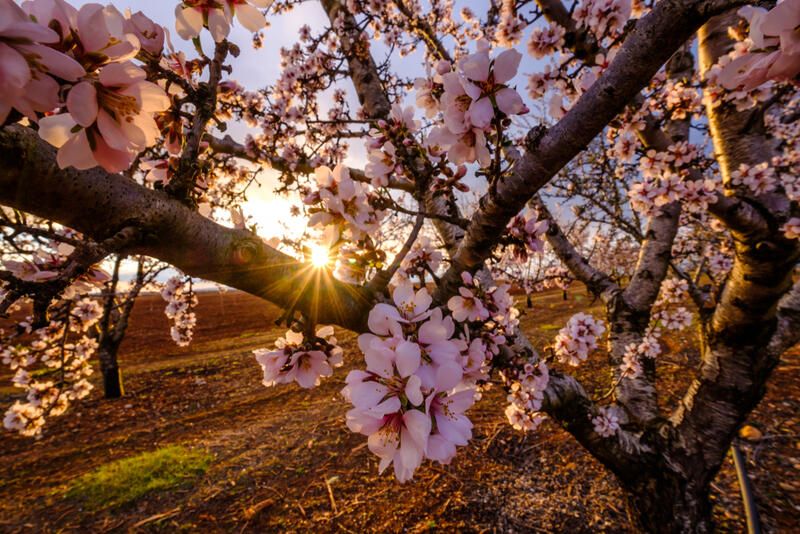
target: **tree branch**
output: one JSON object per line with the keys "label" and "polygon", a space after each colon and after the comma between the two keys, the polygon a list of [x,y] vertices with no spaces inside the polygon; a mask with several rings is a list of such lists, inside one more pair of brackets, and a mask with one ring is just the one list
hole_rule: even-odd
{"label": "tree branch", "polygon": [[592,86],[575,104],[565,117],[538,139],[530,136],[526,152],[516,163],[511,173],[499,178],[484,197],[455,256],[451,267],[443,278],[445,295],[452,294],[458,287],[461,271],[476,269],[490,254],[496,242],[508,222],[540,188],[589,143],[638,93],[666,61],[715,11],[728,6],[718,2],[665,0],[656,4],[650,13],[638,21],[608,68]]}
{"label": "tree branch", "polygon": [[99,168],[82,171],[57,168],[54,148],[38,137],[33,130],[13,124],[0,131],[0,203],[55,221],[77,230],[97,241],[103,241],[122,228],[136,226],[143,236],[140,243],[131,251],[160,259],[191,275],[233,287],[263,298],[280,306],[316,315],[321,323],[337,324],[357,331],[363,330],[372,298],[363,288],[343,283],[330,276],[314,277],[312,268],[266,245],[262,239],[250,232],[224,227],[202,216],[162,192],[147,189],[122,176],[110,174]]}

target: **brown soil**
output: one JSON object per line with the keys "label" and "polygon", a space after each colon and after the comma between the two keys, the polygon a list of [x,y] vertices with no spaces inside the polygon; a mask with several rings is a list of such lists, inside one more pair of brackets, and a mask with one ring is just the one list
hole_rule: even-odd
{"label": "brown soil", "polygon": [[[35,441],[6,433],[0,435],[0,531],[149,531],[262,532],[281,531],[356,532],[372,531],[635,532],[622,493],[616,481],[552,420],[527,437],[515,432],[504,422],[502,391],[495,389],[469,413],[476,426],[472,443],[448,466],[424,464],[413,482],[400,486],[388,472],[378,477],[376,459],[367,450],[364,437],[349,432],[344,424],[345,403],[337,396],[349,368],[359,365],[354,334],[343,331],[337,333],[351,359],[319,388],[309,391],[293,386],[266,388],[260,384],[260,370],[249,351],[269,344],[283,332],[274,325],[277,309],[243,293],[203,294],[198,310],[199,326],[193,345],[182,350],[170,342],[161,299],[147,295],[138,302],[121,357],[127,395],[121,400],[105,401],[98,390],[62,417],[51,421],[43,438]],[[767,395],[749,422],[763,433],[760,441],[742,442],[766,532],[795,532],[800,519],[800,393],[800,360],[796,349],[776,370]],[[217,457],[212,468],[191,487],[154,494],[120,509],[84,511],[82,503],[63,497],[69,481],[109,461],[175,443],[208,449]],[[565,303],[559,291],[540,295],[522,320],[525,329],[540,347],[547,343],[573,312],[597,307],[575,290]],[[698,354],[692,337],[670,340],[670,356],[660,359],[664,407],[672,404],[687,383]],[[732,462],[727,460],[714,484],[715,516],[720,531],[744,531],[741,501]],[[601,355],[594,356],[578,373],[590,393],[599,397],[610,387]]]}

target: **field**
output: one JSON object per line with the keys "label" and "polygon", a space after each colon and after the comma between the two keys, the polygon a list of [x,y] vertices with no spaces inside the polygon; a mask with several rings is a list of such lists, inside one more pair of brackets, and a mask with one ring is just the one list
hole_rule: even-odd
{"label": "field", "polygon": [[[635,530],[616,481],[552,421],[545,422],[536,433],[523,437],[504,422],[502,390],[494,389],[469,412],[476,426],[471,444],[448,466],[425,464],[412,483],[398,485],[388,473],[378,477],[376,458],[367,451],[365,438],[348,431],[344,424],[345,403],[338,396],[348,370],[360,364],[353,333],[337,331],[349,358],[344,367],[314,391],[293,386],[264,388],[251,350],[271,343],[283,331],[274,325],[277,309],[243,293],[203,294],[198,311],[199,325],[192,346],[180,349],[170,342],[161,298],[146,295],[137,303],[130,332],[120,352],[127,396],[119,400],[105,401],[99,389],[65,416],[52,420],[43,439],[33,440],[6,433],[0,434],[0,532],[61,531],[102,532],[135,530],[144,531],[266,532],[281,531],[346,532],[452,531],[471,532],[631,532]],[[766,397],[749,421],[749,440],[741,440],[766,531],[791,532],[800,521],[800,359],[795,348],[776,370]],[[192,472],[161,489],[126,486],[118,502],[98,502],[85,487],[88,474],[102,468],[105,478],[121,477],[114,461],[136,457],[125,465],[141,477],[147,465],[171,465],[170,454],[196,459]],[[523,317],[523,327],[540,347],[547,343],[572,313],[589,308],[599,311],[582,292],[573,289],[565,302],[558,291],[540,295]],[[671,349],[659,368],[666,391],[664,406],[671,405],[689,380],[689,370],[698,363],[692,337],[670,339]],[[744,531],[742,506],[732,462],[727,460],[714,484],[715,517],[722,532]],[[578,372],[592,395],[602,396],[610,385],[599,354]],[[11,401],[7,379],[0,391],[4,407]]]}

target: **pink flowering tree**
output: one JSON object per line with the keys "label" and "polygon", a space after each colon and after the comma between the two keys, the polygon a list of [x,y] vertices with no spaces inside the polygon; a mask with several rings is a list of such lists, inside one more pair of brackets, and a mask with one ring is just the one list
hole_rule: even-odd
{"label": "pink flowering tree", "polygon": [[[253,32],[254,47],[270,47],[269,21],[295,8],[291,0],[176,0],[174,27],[163,27],[146,16],[94,3],[75,8],[63,0],[0,1],[0,203],[5,206],[0,225],[24,237],[26,247],[4,253],[1,312],[30,301],[33,314],[3,336],[2,356],[25,396],[6,411],[5,426],[29,436],[41,433],[46,420],[88,393],[89,356],[98,348],[86,331],[103,316],[91,291],[106,279],[98,266],[112,254],[139,254],[163,261],[179,272],[161,288],[176,343],[189,343],[195,322],[193,285],[197,277],[245,291],[281,306],[286,333],[275,345],[254,351],[268,387],[292,382],[309,389],[334,373],[346,356],[360,363],[346,378],[347,425],[402,483],[427,461],[448,464],[473,435],[468,411],[492,383],[507,391],[506,418],[519,431],[534,431],[545,417],[553,417],[621,481],[644,529],[654,532],[710,531],[709,488],[739,427],[761,398],[780,356],[800,340],[800,288],[792,279],[800,251],[800,190],[797,142],[800,1],[786,0],[766,9],[738,0],[610,0],[494,2],[456,12],[451,2],[320,0],[327,23],[302,29],[294,46],[280,50],[280,75],[265,87],[244,88],[231,67],[243,44],[228,40],[233,25]],[[547,347],[534,347],[521,331],[509,280],[524,286],[532,257],[564,288],[575,279],[605,304],[607,316],[573,315]],[[702,362],[679,404],[660,407],[656,380],[665,332],[695,327],[702,339]],[[245,212],[248,189],[267,168],[277,175],[276,190],[308,224],[302,235],[259,236]],[[612,395],[594,400],[569,371],[606,347]],[[343,354],[333,327],[359,332],[359,354]],[[425,59],[418,72],[408,73],[409,54]],[[32,379],[32,365],[49,368],[48,379]],[[37,217],[38,226],[20,226],[18,217]],[[240,136],[224,133],[236,122],[245,126]],[[366,154],[364,165],[352,164],[359,149]],[[176,38],[193,45],[175,49]],[[40,225],[57,231],[42,237]]]}

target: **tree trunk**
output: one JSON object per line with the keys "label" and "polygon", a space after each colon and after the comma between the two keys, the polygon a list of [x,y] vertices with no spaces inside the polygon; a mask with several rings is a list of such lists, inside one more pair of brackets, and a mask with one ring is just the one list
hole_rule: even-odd
{"label": "tree trunk", "polygon": [[117,361],[118,344],[110,347],[100,347],[98,353],[103,380],[105,398],[110,399],[121,398],[124,394],[124,390],[122,380],[122,374]]}
{"label": "tree trunk", "polygon": [[532,296],[529,292],[527,295],[526,293],[526,300],[527,308],[529,309],[533,307],[532,304]]}
{"label": "tree trunk", "polygon": [[641,527],[644,531],[656,534],[678,533],[701,534],[712,532],[711,505],[708,486],[698,487],[696,483],[688,482],[683,478],[670,474],[664,474],[662,467],[658,472],[654,472],[639,484],[627,488],[629,501],[636,513]]}

